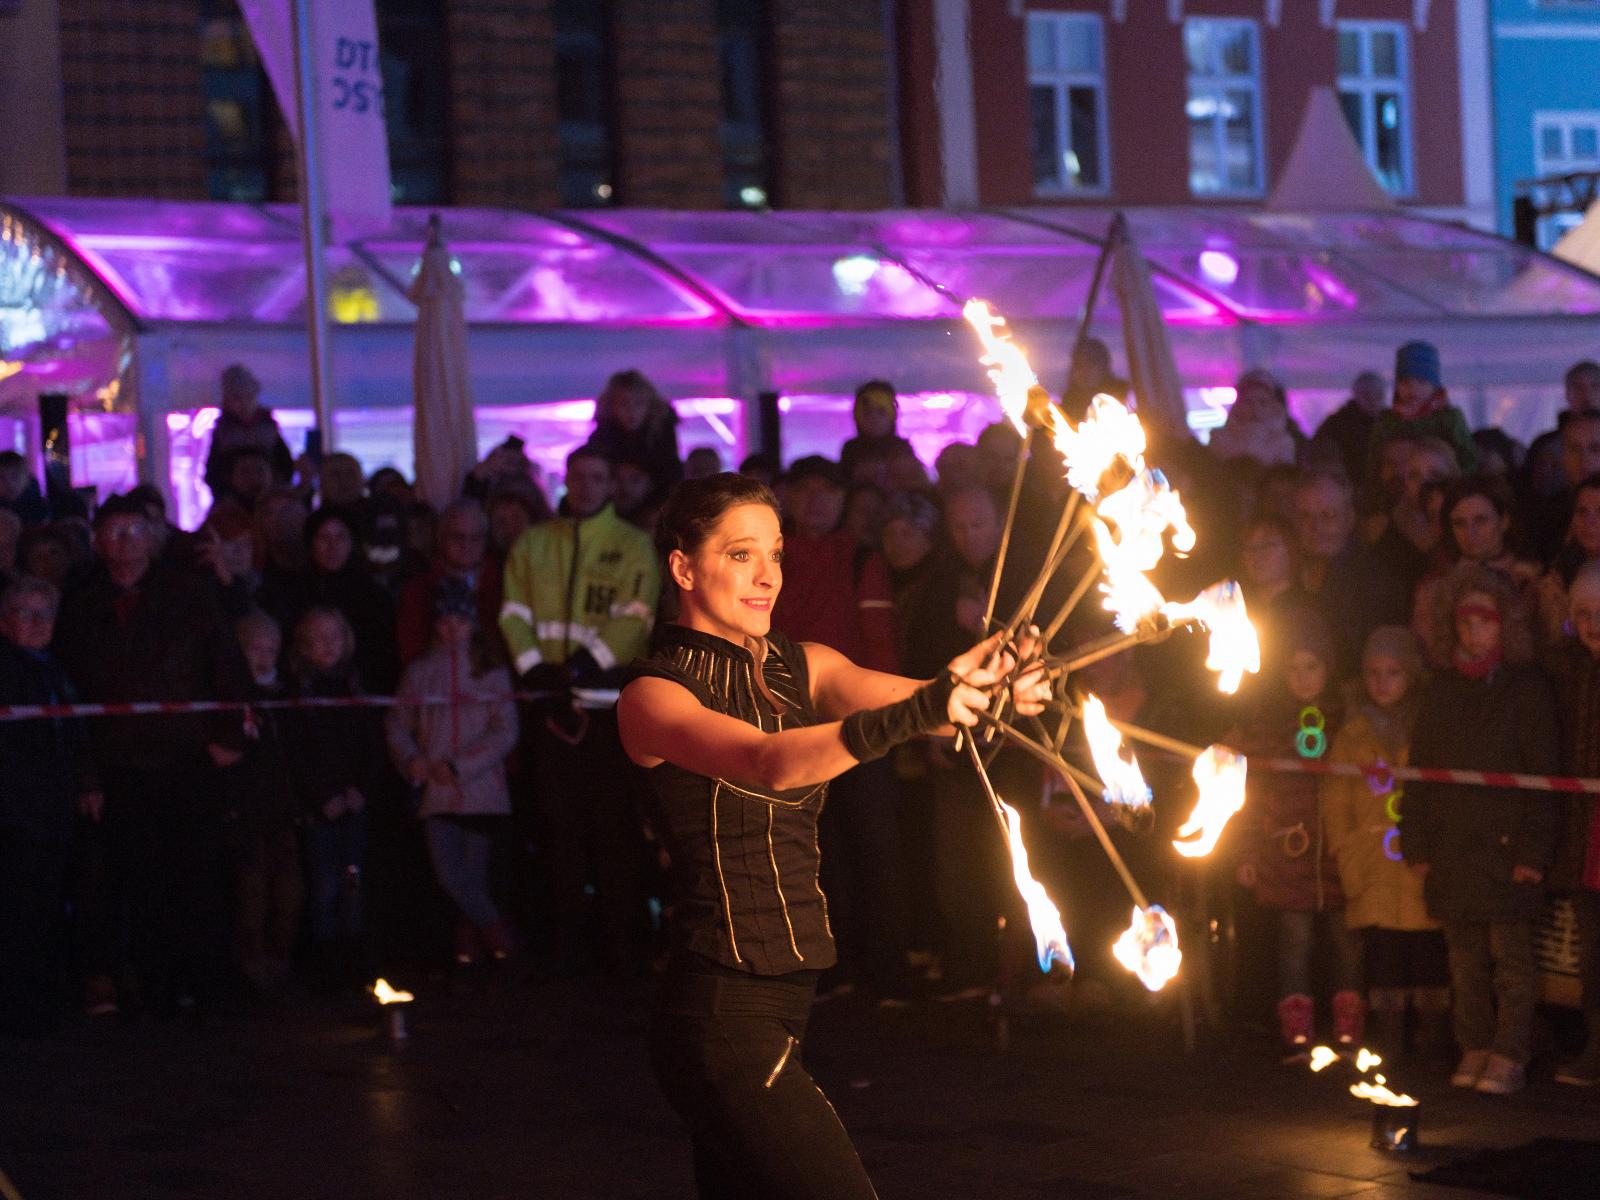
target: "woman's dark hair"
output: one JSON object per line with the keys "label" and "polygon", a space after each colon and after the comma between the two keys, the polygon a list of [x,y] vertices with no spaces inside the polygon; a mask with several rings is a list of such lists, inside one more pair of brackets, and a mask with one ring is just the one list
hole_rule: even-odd
{"label": "woman's dark hair", "polygon": [[686,480],[678,484],[669,497],[659,516],[656,531],[656,546],[663,559],[676,549],[690,555],[700,547],[728,509],[745,504],[763,504],[781,516],[779,502],[770,487],[754,478],[730,472],[722,472],[697,480]]}

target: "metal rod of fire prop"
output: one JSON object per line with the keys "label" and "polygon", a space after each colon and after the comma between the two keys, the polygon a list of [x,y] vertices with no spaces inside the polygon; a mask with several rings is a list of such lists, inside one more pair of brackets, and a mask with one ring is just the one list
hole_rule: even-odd
{"label": "metal rod of fire prop", "polygon": [[1124,735],[1183,757],[1195,758],[1205,753],[1205,748],[1134,725],[1119,721],[1115,719],[1110,719],[1110,724]]}
{"label": "metal rod of fire prop", "polygon": [[977,748],[975,739],[970,736],[964,739],[964,743],[984,790],[993,812],[1000,826],[1003,837],[1009,842],[1010,834],[1009,820],[997,792],[993,786],[982,758]]}
{"label": "metal rod of fire prop", "polygon": [[1042,634],[1043,645],[1049,645],[1083,597],[1102,573],[1103,565],[1097,553],[1090,568],[1079,581]]}
{"label": "metal rod of fire prop", "polygon": [[1061,772],[1084,816],[1123,882],[1135,904],[1142,910],[1149,908],[1148,900],[1126,864],[1075,777],[1078,770],[1007,723],[996,720],[985,713],[976,714],[980,721],[995,728],[1006,738],[1050,768]]}
{"label": "metal rod of fire prop", "polygon": [[1046,661],[1051,674],[1057,676],[1067,675],[1135,646],[1158,643],[1170,636],[1185,622],[1173,623],[1163,622],[1153,625],[1144,625],[1129,634],[1115,633],[1091,642],[1080,648],[1069,658],[1050,658]]}
{"label": "metal rod of fire prop", "polygon": [[1050,581],[1065,562],[1068,554],[1087,526],[1086,520],[1075,524],[1081,496],[1074,490],[1066,504],[1038,575],[1006,623],[1008,637],[1014,635],[1017,630],[1032,621],[1038,606]]}
{"label": "metal rod of fire prop", "polygon": [[993,617],[1019,502],[1027,464],[1029,438],[1024,435],[1019,443],[1015,469],[1006,516],[997,553],[996,561],[990,583],[982,628],[987,631]]}

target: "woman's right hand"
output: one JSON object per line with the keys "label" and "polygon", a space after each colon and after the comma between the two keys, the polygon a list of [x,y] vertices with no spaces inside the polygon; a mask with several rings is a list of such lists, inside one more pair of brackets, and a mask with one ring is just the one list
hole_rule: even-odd
{"label": "woman's right hand", "polygon": [[1015,658],[1001,646],[1005,635],[1003,631],[992,635],[949,662],[946,669],[957,682],[947,702],[947,718],[956,726],[970,727],[978,723],[977,713],[987,711],[990,705],[990,697],[985,689],[992,687],[1014,668]]}

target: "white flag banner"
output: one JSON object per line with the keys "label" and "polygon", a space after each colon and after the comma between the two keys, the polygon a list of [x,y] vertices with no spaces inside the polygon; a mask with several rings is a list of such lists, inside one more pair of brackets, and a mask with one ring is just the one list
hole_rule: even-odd
{"label": "white flag banner", "polygon": [[[317,0],[306,6],[311,15],[311,75],[316,117],[317,151],[322,169],[324,201],[339,241],[387,227],[391,219],[391,184],[378,39],[373,0]],[[240,6],[292,135],[299,140],[291,0],[240,0]]]}

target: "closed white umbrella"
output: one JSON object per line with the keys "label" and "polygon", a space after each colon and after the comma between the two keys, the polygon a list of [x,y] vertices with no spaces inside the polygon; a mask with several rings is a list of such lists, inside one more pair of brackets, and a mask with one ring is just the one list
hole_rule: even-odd
{"label": "closed white umbrella", "polygon": [[1147,264],[1125,225],[1122,221],[1114,232],[1110,280],[1119,304],[1131,385],[1139,415],[1176,435],[1189,435],[1185,400],[1160,305],[1155,294]]}
{"label": "closed white umbrella", "polygon": [[407,293],[417,310],[413,365],[415,485],[419,497],[438,508],[458,497],[464,478],[478,460],[473,398],[469,374],[462,284],[452,270],[449,252],[443,241],[437,214],[429,220],[427,241],[418,272]]}

